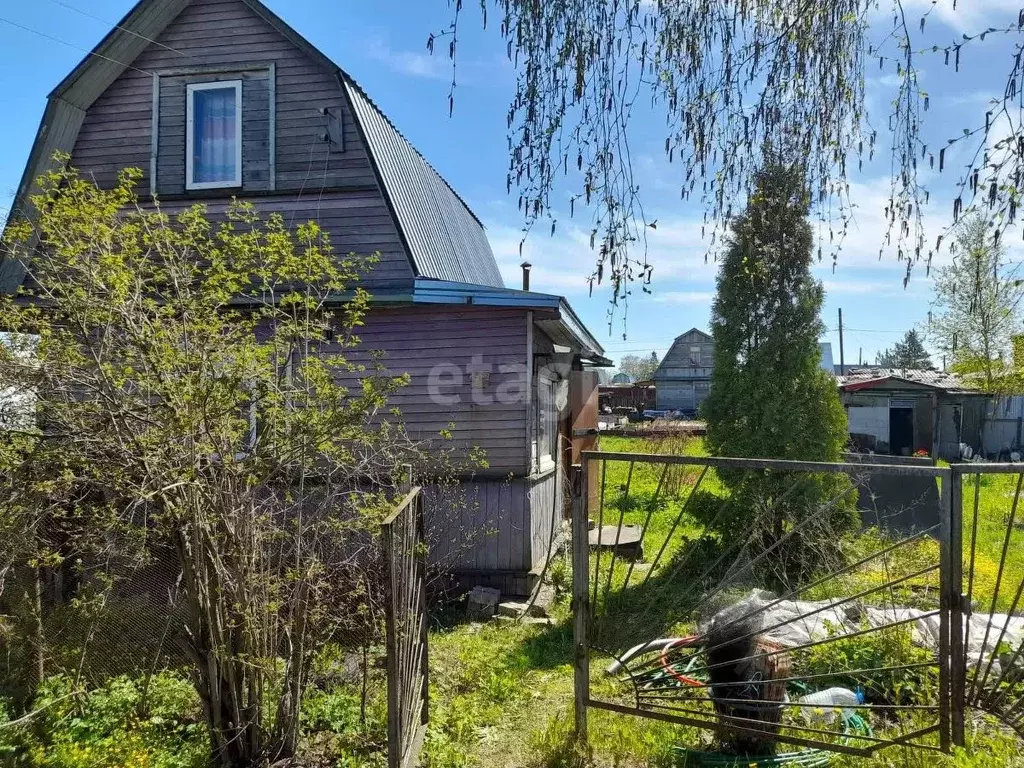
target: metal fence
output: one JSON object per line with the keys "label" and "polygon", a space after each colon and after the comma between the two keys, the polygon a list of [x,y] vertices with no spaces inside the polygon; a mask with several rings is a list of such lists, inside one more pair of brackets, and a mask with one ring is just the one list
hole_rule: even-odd
{"label": "metal fence", "polygon": [[[588,710],[598,709],[710,731],[745,754],[774,751],[776,744],[862,756],[896,745],[947,752],[964,711],[949,696],[962,681],[951,676],[950,617],[959,600],[952,505],[955,473],[944,467],[848,463],[828,463],[587,452],[582,457],[583,484],[598,472],[597,499],[578,498],[572,512],[575,697],[578,739],[586,740]],[[880,475],[929,478],[940,485],[938,524],[902,537],[867,536],[858,551],[844,551],[841,533],[859,493],[862,507],[871,501],[870,480]],[[834,708],[822,707],[821,698],[838,688],[857,690],[858,697]]]}
{"label": "metal fence", "polygon": [[417,764],[429,716],[429,688],[426,579],[426,543],[423,518],[423,495],[420,487],[414,487],[382,525],[382,537],[385,556],[388,730],[388,768],[406,768]]}

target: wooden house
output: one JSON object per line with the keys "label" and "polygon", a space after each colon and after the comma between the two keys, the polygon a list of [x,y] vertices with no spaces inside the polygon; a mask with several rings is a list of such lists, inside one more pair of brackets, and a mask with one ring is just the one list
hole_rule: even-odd
{"label": "wooden house", "polygon": [[713,364],[714,344],[711,335],[693,328],[676,338],[652,377],[656,387],[657,410],[677,410],[689,415],[696,414],[709,393]]}
{"label": "wooden house", "polygon": [[[448,557],[461,575],[520,593],[529,588],[561,520],[562,478],[570,458],[570,428],[591,401],[596,423],[596,378],[581,373],[587,364],[607,365],[602,348],[562,297],[505,288],[482,224],[458,194],[414,148],[352,78],[258,0],[142,0],[51,93],[16,197],[14,214],[31,216],[27,201],[35,179],[50,166],[55,151],[69,152],[72,164],[103,186],[112,185],[123,167],[143,170],[142,188],[170,214],[203,200],[213,218],[222,216],[232,197],[253,201],[262,213],[280,212],[295,224],[314,219],[327,230],[338,253],[379,254],[380,262],[362,283],[373,295],[373,308],[361,332],[363,354],[382,349],[391,372],[409,372],[412,383],[394,399],[411,434],[423,440],[438,439],[443,430],[451,432],[449,444],[485,452],[488,467],[462,478],[468,504],[453,508],[439,502],[430,512],[439,531],[435,557]],[[31,274],[31,265],[9,259],[0,264],[0,290],[15,291]],[[579,406],[574,414],[550,406],[563,401]]]}

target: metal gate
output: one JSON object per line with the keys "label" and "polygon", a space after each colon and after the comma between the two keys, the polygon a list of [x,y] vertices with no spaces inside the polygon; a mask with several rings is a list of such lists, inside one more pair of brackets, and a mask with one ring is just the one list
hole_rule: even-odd
{"label": "metal gate", "polygon": [[[951,615],[961,602],[953,501],[960,474],[949,468],[916,465],[848,464],[615,453],[588,451],[582,457],[583,484],[598,473],[596,506],[581,495],[573,510],[573,587],[576,724],[578,739],[586,740],[588,710],[598,709],[708,730],[732,742],[765,746],[786,743],[802,748],[866,756],[893,745],[948,752],[964,713],[950,695],[964,686],[962,675],[952,675]],[[927,477],[940,485],[940,502],[928,527],[897,539],[875,534],[858,537],[858,551],[845,551],[837,532],[856,493],[868,493],[868,480],[877,474]],[[820,696],[838,688],[857,691],[857,699],[832,709],[822,708]],[[749,679],[728,680],[726,672],[742,668]]]}
{"label": "metal gate", "polygon": [[417,765],[429,716],[429,686],[426,595],[425,578],[427,548],[423,520],[423,495],[420,487],[414,487],[381,526],[385,558],[388,731],[388,768],[407,768]]}

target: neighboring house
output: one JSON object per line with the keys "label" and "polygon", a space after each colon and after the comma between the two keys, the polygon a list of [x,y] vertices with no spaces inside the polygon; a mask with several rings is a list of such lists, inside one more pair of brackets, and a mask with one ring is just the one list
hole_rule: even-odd
{"label": "neighboring house", "polygon": [[[509,592],[530,587],[562,518],[562,475],[573,453],[567,448],[588,402],[596,413],[594,375],[580,373],[586,365],[608,366],[601,347],[562,297],[505,288],[481,222],[458,195],[399,132],[354,80],[258,0],[142,0],[51,94],[15,202],[15,214],[32,215],[26,204],[35,179],[49,167],[55,150],[70,153],[72,164],[103,186],[112,186],[122,167],[142,168],[142,192],[160,198],[162,209],[172,214],[202,200],[213,218],[222,217],[232,197],[253,201],[262,213],[282,212],[290,223],[317,219],[339,253],[380,254],[380,262],[362,284],[373,293],[373,306],[359,334],[364,345],[356,357],[383,349],[391,372],[411,374],[411,385],[393,399],[413,437],[434,441],[452,422],[450,446],[484,449],[489,467],[463,479],[468,503],[457,510],[437,504],[430,512],[438,533],[434,556],[451,558],[466,578],[490,579]],[[25,282],[29,266],[8,260],[0,265],[0,289],[12,292]],[[560,416],[548,405],[566,400],[576,409]]]}
{"label": "neighboring house", "polygon": [[631,409],[641,414],[645,410],[654,409],[656,404],[656,387],[648,381],[635,383],[616,383],[599,386],[599,400],[602,411],[606,408],[613,410],[618,409]]}
{"label": "neighboring house", "polygon": [[823,370],[830,374],[834,374],[835,368],[833,361],[832,345],[828,342],[820,342],[819,347],[821,358],[820,365]]}
{"label": "neighboring house", "polygon": [[623,372],[621,372],[614,375],[611,379],[611,384],[617,385],[628,384],[633,384],[632,379],[630,375]]}
{"label": "neighboring house", "polygon": [[870,368],[853,368],[844,376],[838,376],[841,399],[847,412],[852,446],[856,450],[895,455],[909,455],[922,449],[937,459],[958,460],[960,443],[966,443],[976,452],[982,447],[982,435],[988,396],[971,387],[952,374],[928,370]]}
{"label": "neighboring house", "polygon": [[690,414],[697,413],[710,390],[714,348],[712,336],[694,328],[676,338],[652,377],[656,390],[656,405],[658,410],[678,410]]}

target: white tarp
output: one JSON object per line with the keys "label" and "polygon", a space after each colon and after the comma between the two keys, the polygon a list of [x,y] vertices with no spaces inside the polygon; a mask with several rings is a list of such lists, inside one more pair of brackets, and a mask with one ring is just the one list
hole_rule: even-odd
{"label": "white tarp", "polygon": [[[912,631],[912,639],[916,644],[938,651],[940,617],[920,609],[901,607],[873,607],[851,602],[834,607],[842,598],[826,601],[809,601],[789,600],[778,602],[776,596],[761,590],[755,590],[717,615],[728,621],[750,616],[761,626],[763,635],[787,647],[796,647],[829,637],[829,624],[835,637],[873,627],[881,627],[904,621]],[[969,665],[982,662],[982,672],[1000,643],[1010,646],[1015,652],[1024,640],[1024,616],[972,614],[968,628],[965,622],[965,637]],[[988,676],[993,681],[999,674],[999,663],[996,659]]]}

